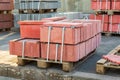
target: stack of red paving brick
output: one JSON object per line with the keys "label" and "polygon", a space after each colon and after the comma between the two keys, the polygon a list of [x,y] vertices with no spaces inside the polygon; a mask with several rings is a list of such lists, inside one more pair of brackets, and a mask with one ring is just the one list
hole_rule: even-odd
{"label": "stack of red paving brick", "polygon": [[[102,25],[103,29],[103,32],[109,32],[116,33],[120,33],[120,19],[119,21],[120,15],[120,0],[90,0],[92,1],[91,6],[92,9],[96,11],[97,14],[93,15],[95,14],[90,15],[90,19],[102,20],[102,23],[103,27]],[[98,12],[100,13],[97,13]]]}
{"label": "stack of red paving brick", "polygon": [[97,48],[100,42],[100,37],[101,37],[99,33],[101,32],[100,25],[100,21],[90,20],[73,20],[69,22],[65,21],[60,22],[52,22],[46,23],[43,25],[41,25],[40,33],[41,32],[40,36],[41,42],[41,57],[45,59],[57,60],[64,61],[75,62],[81,59],[86,56],[91,52]]}
{"label": "stack of red paving brick", "polygon": [[11,12],[14,8],[13,0],[0,0],[0,29],[7,29],[13,27],[13,14],[12,16]]}
{"label": "stack of red paving brick", "polygon": [[114,32],[120,34],[120,15],[110,15],[109,18],[109,24],[108,31],[110,32]]}
{"label": "stack of red paving brick", "polygon": [[103,29],[103,32],[107,32],[108,31],[109,21],[109,16],[105,14],[101,14],[97,15],[91,14],[90,17],[90,19],[99,20],[101,20],[102,24],[101,28]]}
{"label": "stack of red paving brick", "polygon": [[24,58],[24,57],[41,58],[47,60],[47,61],[50,60],[58,61],[59,60],[61,62],[65,61],[70,62],[74,62],[78,61],[86,56],[96,49],[99,45],[101,40],[101,30],[102,32],[100,25],[101,27],[101,22],[98,20],[68,20],[64,18],[66,17],[58,17],[56,18],[49,18],[43,19],[40,21],[23,21],[19,22],[21,31],[21,38],[23,39],[19,39],[10,41],[10,54],[20,56]]}
{"label": "stack of red paving brick", "polygon": [[110,1],[112,0],[91,0],[92,2],[91,1],[91,6],[93,10],[110,10],[111,8],[111,2]]}
{"label": "stack of red paving brick", "polygon": [[62,20],[63,19],[66,17],[57,17],[59,18],[55,17],[57,18],[49,18],[51,19],[50,21],[48,17],[48,19],[37,21],[21,21],[19,22],[20,26],[21,39],[11,40],[9,44],[10,46],[10,54],[19,56],[24,57],[40,58],[41,52],[40,36],[40,25],[42,25],[47,22],[51,22],[56,20],[57,19],[58,21],[58,18]]}

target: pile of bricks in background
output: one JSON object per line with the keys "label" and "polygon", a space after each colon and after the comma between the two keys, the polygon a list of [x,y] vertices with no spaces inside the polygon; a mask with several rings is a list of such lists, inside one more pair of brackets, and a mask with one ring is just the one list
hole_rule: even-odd
{"label": "pile of bricks in background", "polygon": [[11,13],[14,8],[13,0],[0,0],[0,31],[6,30],[10,30],[13,26],[13,22],[14,18],[13,20],[13,14]]}
{"label": "pile of bricks in background", "polygon": [[95,12],[95,14],[90,15],[90,19],[95,19],[102,20],[103,27],[102,25],[103,29],[103,32],[107,33],[118,34],[120,33],[120,0],[92,0],[91,8],[92,6],[92,8]]}
{"label": "pile of bricks in background", "polygon": [[[54,13],[56,12],[52,13],[40,14],[35,14],[34,18],[35,20],[45,18],[54,17],[65,16],[69,19],[82,19],[86,17],[89,17],[90,14],[84,14],[80,12],[63,12],[59,13],[59,12]],[[33,18],[31,14],[14,14],[14,26],[18,28],[19,28],[19,25],[16,23],[20,20],[20,16],[21,16],[21,20],[26,20],[28,17],[28,20],[32,20]],[[26,17],[26,15],[27,15],[27,16]]]}
{"label": "pile of bricks in background", "polygon": [[57,12],[57,9],[61,7],[61,3],[60,0],[15,0],[15,9],[18,10],[18,14],[15,14],[15,18],[16,18],[14,22],[15,24],[14,25],[15,27],[19,27],[19,25],[17,25],[18,20],[19,21],[26,20],[39,20],[43,18],[47,18],[52,17],[53,14]]}
{"label": "pile of bricks in background", "polygon": [[[25,58],[29,58],[29,60],[37,59],[38,62],[40,59],[45,60],[44,62],[47,63],[47,62],[52,61],[57,62],[55,63],[72,62],[76,62],[82,59],[87,56],[99,46],[101,39],[101,24],[100,20],[89,20],[71,19],[66,19],[66,17],[57,17],[53,18],[43,18],[42,20],[38,21],[19,21],[21,34],[21,39],[14,40],[10,41],[10,54],[12,55],[16,55],[20,57],[24,60]],[[38,67],[44,68],[41,65],[43,62],[41,63],[37,65],[39,65]]]}

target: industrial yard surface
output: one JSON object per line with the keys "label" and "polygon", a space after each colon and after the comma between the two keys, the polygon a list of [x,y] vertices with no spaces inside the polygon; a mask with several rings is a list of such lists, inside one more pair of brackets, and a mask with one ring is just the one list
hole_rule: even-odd
{"label": "industrial yard surface", "polygon": [[[105,75],[96,74],[96,62],[102,57],[102,55],[104,55],[107,54],[110,51],[117,46],[120,44],[120,37],[119,36],[110,36],[110,37],[102,36],[102,42],[101,42],[101,45],[99,46],[99,48],[97,48],[97,50],[95,51],[95,54],[86,60],[86,61],[78,66],[77,66],[77,68],[71,72],[70,73],[64,72],[60,69],[60,67],[56,65],[51,67],[51,68],[48,68],[48,69],[39,69],[39,68],[37,68],[36,63],[33,62],[33,63],[26,65],[25,67],[19,66],[19,67],[14,67],[19,69],[18,72],[16,71],[15,72],[18,73],[20,71],[21,73],[20,73],[21,75],[18,74],[18,77],[15,78],[26,78],[25,80],[27,80],[28,77],[28,75],[33,75],[33,76],[29,76],[29,79],[28,80],[31,80],[34,79],[34,80],[40,80],[40,77],[41,77],[41,79],[44,79],[44,80],[53,80],[53,79],[57,79],[58,78],[58,80],[60,79],[61,80],[63,76],[64,78],[68,78],[66,80],[71,80],[71,76],[72,76],[72,80],[74,78],[74,80],[76,80],[76,79],[79,80],[79,78],[82,78],[83,80],[89,79],[88,80],[98,79],[98,80],[100,79],[100,80],[120,80],[119,74],[120,74],[120,71],[117,70],[109,70],[105,73]],[[8,51],[9,51],[9,44],[8,43],[9,43],[9,40],[13,40],[13,39],[16,39],[20,37],[19,33],[16,33],[16,32],[2,32],[2,33],[0,33],[0,41],[1,43],[0,43],[0,50],[1,50],[1,52],[3,52],[4,54],[8,54],[9,52]],[[3,74],[1,71],[4,71],[0,69],[0,76],[6,76],[6,77],[14,77],[15,74],[11,75],[8,72],[6,75],[5,73]],[[28,71],[26,72],[28,75],[21,74],[22,72]],[[33,75],[34,73],[37,73],[38,75]],[[83,79],[83,78],[86,78],[86,79]],[[33,72],[32,74],[31,72]],[[7,65],[7,66],[9,66]],[[11,71],[12,72],[12,70]],[[1,60],[1,59],[0,59]],[[56,66],[57,66],[57,67]],[[10,72],[10,71],[9,71]],[[39,76],[38,76],[39,75]]]}

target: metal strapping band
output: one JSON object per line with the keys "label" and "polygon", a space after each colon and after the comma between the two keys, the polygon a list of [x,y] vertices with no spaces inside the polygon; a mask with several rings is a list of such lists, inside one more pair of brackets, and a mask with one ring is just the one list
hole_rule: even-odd
{"label": "metal strapping band", "polygon": [[50,26],[51,27],[47,27],[49,28],[48,33],[48,40],[47,53],[47,62],[49,59],[50,47],[50,43],[51,33],[52,27]]}
{"label": "metal strapping band", "polygon": [[116,1],[114,0],[114,8],[113,9],[117,8],[116,7]]}

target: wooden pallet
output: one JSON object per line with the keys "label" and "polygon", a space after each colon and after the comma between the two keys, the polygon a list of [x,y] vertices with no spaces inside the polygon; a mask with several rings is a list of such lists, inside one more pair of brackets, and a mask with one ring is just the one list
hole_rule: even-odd
{"label": "wooden pallet", "polygon": [[96,9],[95,14],[104,14],[111,15],[120,14],[120,10],[97,10]]}
{"label": "wooden pallet", "polygon": [[29,9],[27,10],[19,10],[19,13],[22,13],[20,14],[25,13],[29,14],[34,13],[46,13],[57,12],[57,9],[47,9],[35,10]]}
{"label": "wooden pallet", "polygon": [[[120,69],[120,65],[118,65],[109,61],[108,61],[104,59],[101,59],[97,62],[96,67],[96,72],[100,74],[106,74],[104,73],[108,70],[106,69]],[[120,55],[120,45],[118,46],[114,49],[108,53],[108,55],[112,54],[113,55]]]}
{"label": "wooden pallet", "polygon": [[6,10],[8,11],[0,11],[0,14],[12,14],[12,11],[10,10]]}
{"label": "wooden pallet", "polygon": [[54,64],[58,64],[62,66],[62,70],[66,72],[69,72],[76,68],[76,67],[85,61],[87,60],[85,59],[87,59],[93,55],[95,51],[95,50],[88,55],[79,61],[77,62],[64,62],[60,63],[60,61],[56,62],[52,60],[46,61],[48,60],[42,59],[36,59],[28,58],[24,58],[18,57],[18,63],[17,64],[21,66],[23,66],[32,61],[38,62],[37,63],[37,67],[47,69],[45,68],[49,68],[51,64],[54,65]]}
{"label": "wooden pallet", "polygon": [[120,36],[120,33],[114,32],[102,32],[102,35],[105,36],[109,37],[110,36]]}
{"label": "wooden pallet", "polygon": [[0,32],[9,31],[11,31],[11,28],[2,28],[4,29],[0,29]]}

